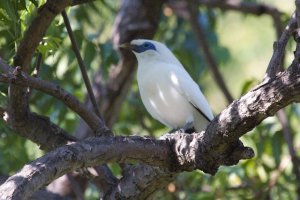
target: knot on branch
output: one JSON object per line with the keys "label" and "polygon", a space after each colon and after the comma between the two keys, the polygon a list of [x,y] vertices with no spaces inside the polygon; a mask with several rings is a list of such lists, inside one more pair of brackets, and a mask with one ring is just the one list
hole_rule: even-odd
{"label": "knot on branch", "polygon": [[176,171],[181,170],[191,171],[197,169],[199,169],[206,173],[214,175],[217,171],[220,165],[226,165],[228,166],[237,164],[241,159],[251,159],[254,155],[254,151],[249,147],[245,147],[241,141],[238,141],[234,143],[222,143],[222,145],[213,144],[209,144],[204,142],[203,137],[204,132],[197,134],[199,133],[187,134],[183,133],[170,135],[168,136],[171,142],[172,149],[176,161],[172,167],[172,170]]}
{"label": "knot on branch", "polygon": [[245,147],[241,141],[239,139],[236,144],[228,153],[224,154],[224,155],[223,159],[220,159],[220,164],[223,165],[229,166],[237,164],[239,161],[240,160],[245,159],[249,159],[255,156],[253,149],[249,147]]}

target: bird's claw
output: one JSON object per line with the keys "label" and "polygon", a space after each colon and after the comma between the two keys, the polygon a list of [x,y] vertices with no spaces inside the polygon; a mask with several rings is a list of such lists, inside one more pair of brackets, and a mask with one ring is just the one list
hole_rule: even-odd
{"label": "bird's claw", "polygon": [[174,132],[178,134],[179,133],[185,133],[187,131],[183,128],[181,128],[177,130]]}

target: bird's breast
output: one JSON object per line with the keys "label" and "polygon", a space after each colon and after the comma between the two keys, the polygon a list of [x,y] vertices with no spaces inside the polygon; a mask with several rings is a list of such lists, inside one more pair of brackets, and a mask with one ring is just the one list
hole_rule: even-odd
{"label": "bird's breast", "polygon": [[149,70],[147,74],[143,74],[140,77],[138,73],[138,83],[141,96],[143,102],[145,106],[148,111],[152,116],[166,125],[170,127],[175,128],[182,127],[186,122],[190,118],[192,118],[191,106],[190,105],[186,98],[184,98],[180,92],[180,88],[177,77],[176,73],[171,70],[160,70],[156,72],[153,70]]}

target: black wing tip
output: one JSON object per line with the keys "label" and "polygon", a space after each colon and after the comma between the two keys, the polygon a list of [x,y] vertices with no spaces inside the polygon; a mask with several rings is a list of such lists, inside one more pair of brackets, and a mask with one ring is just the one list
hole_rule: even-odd
{"label": "black wing tip", "polygon": [[213,121],[211,120],[213,119],[211,119],[206,115],[197,107],[192,103],[190,101],[190,103],[202,116],[209,122]]}

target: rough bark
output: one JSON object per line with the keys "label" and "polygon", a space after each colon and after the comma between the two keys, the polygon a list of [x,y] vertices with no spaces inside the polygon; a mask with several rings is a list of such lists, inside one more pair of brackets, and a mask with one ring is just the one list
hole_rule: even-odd
{"label": "rough bark", "polygon": [[38,90],[52,96],[56,98],[62,102],[68,107],[80,116],[91,128],[95,133],[100,132],[104,132],[102,129],[103,125],[99,117],[87,107],[78,101],[78,99],[71,94],[66,91],[58,85],[41,79],[30,76],[24,72],[23,72],[18,68],[15,69],[11,67],[4,63],[0,57],[0,68],[3,73],[4,74],[0,74],[0,82],[10,83],[11,84],[21,86],[25,88],[29,88]]}
{"label": "rough bark", "polygon": [[[51,152],[27,165],[19,172],[7,180],[0,188],[0,199],[25,199],[31,196],[35,191],[56,178],[73,170],[111,162],[124,163],[132,160],[144,163],[129,167],[124,171],[123,178],[119,181],[118,185],[114,182],[105,195],[105,199],[144,199],[171,181],[179,172],[200,169],[208,173],[215,174],[220,165],[234,165],[241,159],[247,159],[253,157],[253,151],[245,146],[239,141],[239,137],[255,127],[264,119],[272,115],[277,111],[290,103],[299,102],[300,96],[300,77],[299,66],[296,65],[297,60],[289,70],[271,77],[251,91],[231,104],[213,120],[204,133],[194,134],[174,134],[166,135],[159,140],[139,137],[104,137],[92,138],[65,146]],[[28,105],[27,83],[22,84],[17,81],[10,81],[10,100],[9,107],[10,121],[15,130],[20,134],[42,145],[47,149],[52,149],[71,140],[62,129],[51,123],[49,119],[30,112]],[[151,38],[157,27],[162,1],[134,1],[124,0],[115,25],[115,31],[113,40],[115,45],[127,42],[136,37]],[[135,70],[135,61],[131,54],[121,52],[122,58],[120,64],[113,69],[109,80],[100,94],[102,111],[106,114],[105,118],[111,126],[116,119],[121,103],[124,99],[132,81]],[[15,65],[26,71],[29,67],[30,60],[38,44],[54,17],[67,6],[88,2],[85,0],[65,1],[49,0],[40,10],[37,17],[26,33],[15,58]],[[263,7],[266,14],[272,9]],[[29,34],[35,31],[34,38]],[[227,5],[226,9],[236,9],[231,7]],[[18,76],[23,73],[16,71]],[[32,122],[37,126],[32,128]],[[39,137],[46,133],[46,137]],[[207,1],[201,1],[209,5]],[[290,32],[286,37],[290,37]]]}
{"label": "rough bark", "polygon": [[[54,179],[68,172],[84,167],[92,166],[110,162],[124,163],[133,160],[157,167],[161,169],[147,166],[136,166],[129,171],[129,173],[136,170],[145,172],[140,178],[158,170],[160,175],[163,171],[166,177],[172,178],[177,173],[184,171],[190,171],[199,169],[207,173],[214,174],[221,165],[236,165],[240,159],[248,159],[254,156],[253,150],[243,146],[239,139],[243,135],[255,127],[264,119],[275,114],[280,109],[294,102],[300,102],[300,69],[295,65],[288,70],[279,74],[268,82],[258,86],[231,104],[214,119],[205,132],[190,134],[168,134],[159,140],[135,136],[123,137],[101,137],[91,138],[62,147],[55,150],[27,165],[16,174],[8,179],[0,188],[0,195],[2,199],[17,199],[21,197],[25,198],[30,196],[34,191],[48,183]],[[149,194],[151,193],[149,189],[145,190],[145,184],[134,193],[131,189],[122,193],[113,193],[115,198],[120,197],[124,197],[132,192],[138,196],[130,197],[131,199],[140,198],[144,190]],[[151,179],[147,179],[146,184],[150,185],[155,183],[151,180],[158,177],[150,175]]]}

